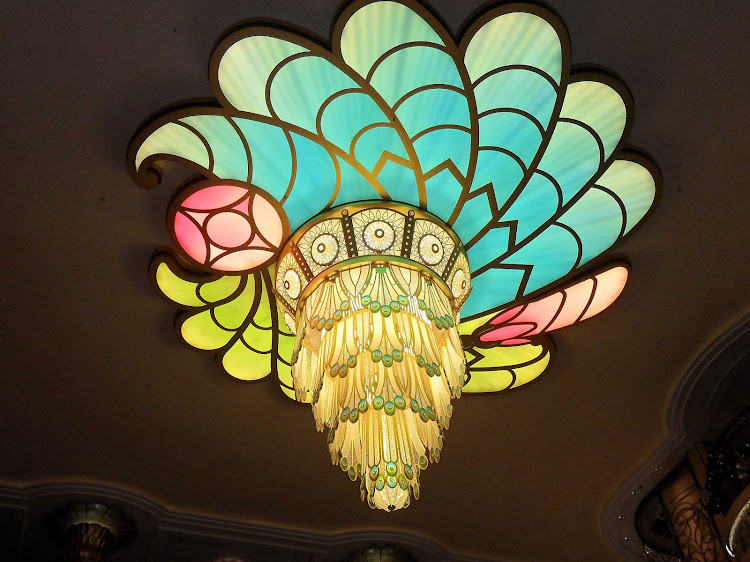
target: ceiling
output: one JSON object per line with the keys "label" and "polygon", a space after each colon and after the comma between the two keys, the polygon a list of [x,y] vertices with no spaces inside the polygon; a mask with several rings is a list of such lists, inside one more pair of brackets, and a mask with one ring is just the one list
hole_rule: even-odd
{"label": "ceiling", "polygon": [[[2,113],[0,117],[3,207],[2,379],[0,398],[0,482],[12,485],[75,479],[121,486],[180,511],[329,533],[371,528],[407,531],[434,539],[453,551],[502,559],[602,561],[614,557],[598,525],[608,496],[666,436],[665,414],[673,388],[697,352],[750,307],[750,277],[747,172],[750,76],[747,71],[748,40],[745,2],[598,2],[558,0],[551,3],[569,27],[574,63],[595,63],[614,69],[631,88],[637,109],[629,143],[646,149],[661,167],[665,183],[657,212],[618,249],[632,263],[632,282],[618,303],[596,319],[556,335],[558,354],[550,371],[536,382],[505,394],[464,396],[457,404],[440,463],[422,474],[422,499],[398,513],[373,512],[360,502],[358,487],[330,465],[323,435],[316,434],[311,411],[284,398],[273,381],[245,384],[221,375],[212,358],[181,346],[172,331],[173,311],[149,286],[147,266],[154,247],[168,242],[163,219],[170,190],[142,191],[129,180],[124,155],[131,133],[148,114],[173,100],[210,95],[206,66],[212,45],[226,27],[249,16],[283,19],[326,36],[339,0],[149,1],[64,3],[40,0],[2,5]],[[480,1],[433,0],[432,4],[455,31]]]}

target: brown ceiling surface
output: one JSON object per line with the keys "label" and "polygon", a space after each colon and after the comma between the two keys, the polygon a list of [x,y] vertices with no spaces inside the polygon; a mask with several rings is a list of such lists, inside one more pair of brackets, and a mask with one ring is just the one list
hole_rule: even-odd
{"label": "brown ceiling surface", "polygon": [[[612,2],[556,1],[553,5],[570,29],[574,63],[594,62],[619,72],[633,92],[637,111],[629,143],[648,149],[664,172],[664,190],[657,213],[620,248],[633,264],[633,281],[620,302],[599,318],[556,335],[558,354],[551,371],[534,383],[506,394],[463,397],[458,403],[441,462],[423,474],[423,496],[408,509],[391,514],[369,510],[359,499],[358,486],[329,464],[324,437],[315,432],[311,411],[282,397],[272,380],[247,385],[220,375],[211,358],[180,346],[171,330],[174,311],[154,294],[146,274],[152,248],[167,241],[163,218],[170,190],[141,191],[128,178],[123,157],[131,133],[151,111],[180,98],[210,95],[206,60],[221,31],[240,19],[258,16],[285,19],[326,36],[337,0],[138,2],[12,2],[2,7],[2,223],[2,385],[0,393],[0,482],[23,483],[69,478],[113,483],[139,491],[176,508],[272,524],[333,532],[365,527],[395,528],[431,536],[456,551],[523,560],[608,560],[613,556],[601,535],[598,518],[609,495],[665,436],[665,410],[674,385],[697,352],[750,305],[748,239],[748,26],[745,2]],[[480,3],[442,0],[433,4],[454,29]]]}

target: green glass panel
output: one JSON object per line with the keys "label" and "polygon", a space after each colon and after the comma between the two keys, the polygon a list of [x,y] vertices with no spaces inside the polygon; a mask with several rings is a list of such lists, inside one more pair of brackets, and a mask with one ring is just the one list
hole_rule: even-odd
{"label": "green glass panel", "polygon": [[231,46],[223,56],[219,64],[218,77],[222,93],[233,106],[240,110],[270,116],[266,101],[266,84],[273,69],[284,59],[295,54],[308,51],[304,47],[280,39],[266,36],[252,36],[241,40]]}
{"label": "green glass panel", "polygon": [[225,117],[217,115],[197,115],[181,119],[181,121],[195,128],[204,138],[208,144],[213,156],[213,166],[212,171],[219,177],[225,179],[234,179],[244,181],[248,179],[248,163],[246,151],[239,136],[234,128]]}
{"label": "green glass panel", "polygon": [[604,160],[610,155],[621,138],[626,122],[626,107],[620,95],[611,87],[601,83],[590,81],[584,81],[570,84],[567,89],[560,117],[573,119],[584,122],[595,130],[604,145]]}
{"label": "green glass panel", "polygon": [[356,83],[341,70],[325,59],[317,56],[306,56],[292,60],[284,65],[274,77],[270,90],[270,98],[273,109],[280,119],[304,128],[312,132],[317,132],[316,124],[318,112],[323,104],[330,96],[343,89],[357,87]]}
{"label": "green glass panel", "polygon": [[528,65],[539,69],[549,75],[556,83],[560,82],[562,62],[560,41],[553,27],[539,16],[521,12],[514,12],[499,16],[486,23],[477,31],[468,44],[464,59],[466,67],[472,82],[496,68],[512,64]]}
{"label": "green glass panel", "polygon": [[244,331],[242,336],[247,345],[256,350],[265,352],[271,350],[273,342],[273,331],[270,329],[262,329],[250,324]]}
{"label": "green glass panel", "polygon": [[587,130],[578,125],[561,121],[556,127],[549,144],[539,164],[539,169],[547,172],[556,179],[562,190],[564,203],[577,194],[598,170],[600,163],[600,154],[599,147],[594,138]]}
{"label": "green glass panel", "polygon": [[463,187],[450,169],[445,169],[440,172],[425,182],[427,197],[427,209],[442,219],[447,221],[452,214],[463,189]]}
{"label": "green glass panel", "polygon": [[450,159],[462,173],[466,173],[471,152],[471,135],[466,131],[457,129],[448,128],[435,130],[425,134],[414,141],[413,145],[423,170],[427,172],[445,161]]}
{"label": "green glass panel", "polygon": [[380,108],[369,95],[361,92],[350,92],[333,99],[324,109],[321,118],[321,132],[326,139],[348,153],[353,139],[360,131],[369,125],[377,123],[384,123],[390,126],[389,120]]}
{"label": "green glass panel", "polygon": [[507,303],[515,299],[520,285],[524,276],[524,271],[513,269],[490,269],[475,277],[472,277],[472,290],[461,312],[462,317],[467,317],[482,313],[493,308]]}
{"label": "green glass panel", "polygon": [[463,391],[472,393],[485,392],[496,392],[523,384],[540,375],[549,364],[550,354],[543,346],[534,344],[527,344],[517,346],[471,349],[467,351],[467,358],[473,359],[478,356],[478,361],[472,363],[470,370],[471,377],[469,382],[464,386]]}
{"label": "green glass panel", "polygon": [[411,41],[423,41],[443,44],[433,28],[404,4],[386,1],[365,5],[354,13],[345,25],[340,37],[340,49],[345,62],[362,76],[366,76],[377,59],[389,49]]}
{"label": "green glass panel", "polygon": [[196,294],[197,283],[184,280],[173,272],[165,262],[161,262],[157,267],[155,276],[157,285],[161,292],[168,298],[178,304],[189,307],[197,307],[205,305]]}
{"label": "green glass panel", "polygon": [[587,190],[581,198],[567,211],[557,221],[574,229],[581,240],[583,251],[579,266],[606,250],[616,241],[625,220],[620,207],[616,200],[608,194],[596,188]]}
{"label": "green glass panel", "polygon": [[558,211],[559,205],[559,198],[557,190],[549,179],[535,172],[519,196],[502,216],[502,221],[516,221],[517,225],[516,234],[516,243],[523,241],[533,232],[540,227]]}
{"label": "green glass panel", "polygon": [[512,108],[527,112],[536,118],[545,129],[548,124],[557,98],[557,92],[552,84],[542,76],[534,72],[524,69],[508,69],[488,77],[476,86],[474,92],[478,114],[498,108]]}
{"label": "green glass panel", "polygon": [[205,169],[209,167],[209,157],[204,144],[194,133],[187,128],[176,123],[166,123],[151,133],[138,149],[135,159],[136,170],[140,168],[141,163],[150,156],[160,154],[176,156],[192,162]]}
{"label": "green glass panel", "polygon": [[542,134],[534,123],[525,116],[519,114],[502,112],[486,115],[479,119],[479,145],[483,147],[497,147],[506,149],[519,157],[524,163],[528,167],[538,151],[542,138]]}
{"label": "green glass panel", "polygon": [[243,292],[231,301],[225,304],[218,306],[214,309],[215,318],[219,325],[228,330],[236,330],[240,328],[247,318],[252,306],[254,298],[254,283],[249,281],[247,286]]}
{"label": "green glass panel", "polygon": [[372,171],[380,159],[385,150],[395,155],[408,160],[408,155],[398,134],[392,127],[376,127],[366,131],[360,136],[355,145],[354,152],[355,159],[368,170]]}
{"label": "green glass panel", "polygon": [[616,159],[597,181],[597,184],[614,191],[623,203],[627,212],[627,219],[625,233],[629,232],[645,214],[654,202],[655,194],[655,184],[653,176],[646,168],[634,162]]}
{"label": "green glass panel", "polygon": [[389,105],[392,105],[408,92],[425,85],[436,84],[442,84],[462,87],[462,82],[454,60],[449,54],[429,46],[415,46],[394,52],[381,62],[375,71],[371,79],[371,83]]}
{"label": "green glass panel", "polygon": [[234,118],[248,144],[250,150],[252,163],[252,183],[266,191],[279,201],[288,189],[292,172],[292,155],[288,138],[280,127],[253,120],[241,118]]}
{"label": "green glass panel", "polygon": [[[519,250],[505,259],[502,263],[517,265],[529,265],[533,267],[523,294],[527,294],[551,283],[567,274],[576,264],[578,256],[578,244],[574,236],[561,226],[551,225]],[[472,284],[476,287],[473,279]]]}
{"label": "green glass panel", "polygon": [[[199,293],[201,298],[210,303],[216,302],[231,296],[238,288],[241,280],[241,276],[233,275],[225,275],[214,281],[202,284],[199,289]],[[251,275],[247,283],[253,283],[253,278]]]}
{"label": "green glass panel", "polygon": [[387,161],[377,179],[385,188],[393,200],[407,203],[415,206],[419,206],[419,195],[414,171],[391,160]]}
{"label": "green glass panel", "polygon": [[266,354],[262,354],[254,352],[246,347],[239,339],[224,355],[222,359],[222,365],[227,372],[234,377],[243,380],[258,380],[270,374],[272,357],[270,353]]}
{"label": "green glass panel", "polygon": [[190,345],[198,349],[209,350],[216,350],[226,346],[234,334],[234,332],[225,330],[216,325],[209,310],[207,310],[186,319],[181,326],[181,333],[184,340]]}
{"label": "green glass panel", "polygon": [[297,166],[294,186],[283,206],[289,220],[291,230],[294,231],[308,219],[316,214],[329,202],[336,184],[336,173],[331,156],[322,146],[295,133],[291,133],[297,160]]}
{"label": "green glass panel", "polygon": [[496,392],[508,389],[512,386],[514,379],[513,375],[510,370],[498,368],[499,369],[488,371],[471,371],[471,377],[468,383],[463,387],[462,392],[473,393],[485,393]]}
{"label": "green glass panel", "polygon": [[284,361],[290,362],[295,343],[295,336],[284,335],[280,335],[278,343],[278,353],[280,358],[286,360]]}
{"label": "green glass panel", "polygon": [[509,246],[509,237],[510,233],[508,227],[502,227],[500,228],[493,228],[483,235],[481,239],[474,244],[467,252],[468,257],[471,270],[473,271],[489,263],[507,251]]}
{"label": "green glass panel", "polygon": [[271,309],[271,305],[269,301],[269,297],[268,293],[269,289],[266,283],[264,282],[258,284],[258,290],[261,292],[256,310],[253,319],[253,323],[260,328],[270,329],[272,326],[272,314],[277,311]]}
{"label": "green glass panel", "polygon": [[471,125],[468,104],[466,96],[458,92],[441,88],[419,91],[411,95],[400,104],[396,111],[396,116],[402,124],[407,134],[411,137],[430,127],[445,124],[454,124],[469,128]]}

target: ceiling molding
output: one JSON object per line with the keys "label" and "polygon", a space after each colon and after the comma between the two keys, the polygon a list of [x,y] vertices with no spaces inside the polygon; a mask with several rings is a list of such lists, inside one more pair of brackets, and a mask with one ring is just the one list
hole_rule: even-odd
{"label": "ceiling molding", "polygon": [[656,449],[618,488],[610,497],[602,513],[601,526],[604,537],[617,554],[626,560],[643,561],[643,549],[635,528],[635,513],[646,494],[656,486],[684,457],[689,448],[697,442],[708,439],[723,428],[720,420],[711,419],[709,411],[718,391],[724,386],[733,373],[732,367],[744,359],[750,349],[750,311],[747,311],[701,351],[691,363],[677,384],[670,400],[666,418],[668,436]]}

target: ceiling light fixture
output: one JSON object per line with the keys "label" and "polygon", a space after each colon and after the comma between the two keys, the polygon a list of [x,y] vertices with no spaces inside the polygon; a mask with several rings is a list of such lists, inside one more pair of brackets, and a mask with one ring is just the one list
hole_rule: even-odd
{"label": "ceiling light fixture", "polygon": [[652,208],[660,182],[659,170],[645,154],[623,148],[632,119],[632,100],[626,87],[608,72],[583,68],[571,70],[568,34],[558,16],[534,4],[513,4],[488,9],[471,20],[456,40],[429,9],[412,0],[352,2],[339,13],[329,44],[275,24],[246,24],[223,37],[210,60],[210,81],[219,102],[172,107],[146,123],[132,140],[127,157],[134,181],[147,188],[159,182],[158,161],[175,160],[197,169],[203,177],[180,189],[168,210],[168,229],[176,249],[156,254],[150,271],[157,290],[186,311],[178,316],[178,333],[191,347],[215,351],[222,369],[236,378],[255,381],[273,373],[286,395],[311,404],[319,431],[327,428],[331,460],[361,484],[362,495],[374,509],[398,510],[419,496],[419,473],[439,458],[453,409],[451,401],[463,392],[493,392],[517,387],[539,376],[549,365],[554,346],[546,334],[598,314],[621,294],[629,274],[628,263],[597,258],[624,237]]}

